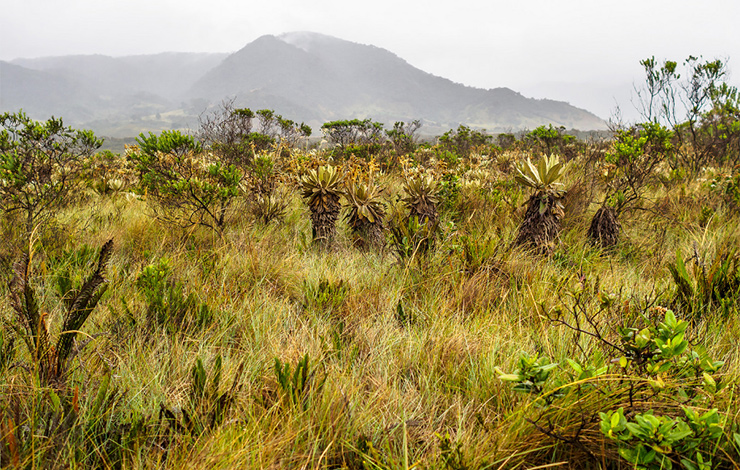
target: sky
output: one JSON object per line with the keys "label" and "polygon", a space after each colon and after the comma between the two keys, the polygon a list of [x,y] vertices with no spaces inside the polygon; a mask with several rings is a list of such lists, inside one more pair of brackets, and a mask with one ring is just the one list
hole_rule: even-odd
{"label": "sky", "polygon": [[636,118],[633,87],[642,83],[644,74],[638,61],[650,57],[680,61],[691,55],[726,61],[730,72],[728,82],[740,86],[740,0],[621,0],[617,1],[579,0],[459,0],[455,1],[377,0],[362,2],[339,0],[3,0],[0,21],[0,60],[76,54],[98,54],[117,56],[166,52],[235,52],[260,36],[295,31],[312,31],[389,50],[419,69],[470,86],[482,88],[508,87],[528,97],[564,100],[607,119],[618,105],[626,119]]}

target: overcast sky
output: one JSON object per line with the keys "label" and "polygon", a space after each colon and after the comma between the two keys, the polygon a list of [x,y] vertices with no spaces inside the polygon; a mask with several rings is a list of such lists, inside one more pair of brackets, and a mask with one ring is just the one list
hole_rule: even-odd
{"label": "overcast sky", "polygon": [[3,0],[0,21],[0,60],[72,54],[101,54],[114,56],[172,51],[207,52],[233,52],[262,35],[298,31],[311,31],[385,48],[422,70],[471,86],[485,88],[508,87],[529,97],[563,100],[607,118],[617,102],[627,117],[632,115],[630,100],[632,84],[643,80],[639,60],[652,56],[680,61],[691,54],[710,59],[728,59],[729,70],[738,70],[728,81],[738,86],[740,79],[740,0],[621,0],[605,2],[596,0],[425,1],[379,0],[360,2],[345,0],[207,0]]}

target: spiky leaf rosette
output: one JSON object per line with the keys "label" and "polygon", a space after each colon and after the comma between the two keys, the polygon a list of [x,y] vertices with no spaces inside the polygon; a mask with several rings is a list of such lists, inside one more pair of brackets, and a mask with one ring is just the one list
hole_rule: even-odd
{"label": "spiky leaf rosette", "polygon": [[565,173],[565,166],[559,162],[559,157],[555,155],[545,156],[535,166],[528,157],[525,162],[520,162],[516,167],[517,173],[514,179],[523,186],[531,188],[538,192],[543,191],[560,198],[565,194],[562,185],[559,181]]}
{"label": "spiky leaf rosette", "polygon": [[560,222],[564,215],[562,200],[566,192],[559,181],[564,175],[565,168],[556,155],[545,156],[535,165],[528,159],[516,166],[517,173],[514,178],[520,185],[536,190],[529,199],[523,223],[520,227],[515,241],[515,245],[531,245],[541,252],[552,252],[553,244],[561,229]]}
{"label": "spiky leaf rosette", "polygon": [[341,207],[340,200],[343,193],[341,188],[342,182],[342,177],[335,167],[327,166],[322,166],[315,170],[311,170],[301,178],[301,193],[310,208],[314,241],[327,246],[331,244],[336,232],[336,222]]}
{"label": "spiky leaf rosette", "polygon": [[439,203],[438,191],[438,187],[432,176],[420,176],[407,178],[406,179],[402,188],[407,195],[402,199],[409,210],[409,218],[418,217],[419,223],[425,223],[430,220],[432,224],[435,224],[438,218],[437,204]]}
{"label": "spiky leaf rosette", "polygon": [[370,246],[379,247],[383,245],[383,237],[385,209],[380,197],[381,191],[377,185],[371,184],[351,183],[345,193],[348,203],[348,210],[345,217],[353,233],[355,245],[359,248],[364,248]]}

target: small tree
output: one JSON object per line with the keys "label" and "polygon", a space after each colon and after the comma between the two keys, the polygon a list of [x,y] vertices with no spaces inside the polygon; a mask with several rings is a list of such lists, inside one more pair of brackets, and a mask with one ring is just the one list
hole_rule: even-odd
{"label": "small tree", "polygon": [[[241,168],[248,168],[252,163],[256,152],[264,151],[270,149],[276,142],[291,147],[295,145],[303,138],[310,136],[312,131],[310,127],[303,123],[298,124],[277,114],[273,110],[265,109],[254,111],[248,108],[236,108],[233,100],[223,102],[218,110],[208,115],[201,115],[200,120],[200,129],[198,135],[199,140],[210,150],[219,156],[221,160],[228,164],[233,164]],[[255,131],[255,119],[258,123]]]}
{"label": "small tree", "polygon": [[475,149],[488,144],[493,140],[493,136],[485,134],[485,130],[481,131],[475,130],[463,125],[459,125],[457,129],[448,131],[439,137],[439,144],[446,150],[453,152],[457,155],[463,157],[468,157]]}
{"label": "small tree", "polygon": [[55,210],[65,205],[68,201],[67,197],[80,181],[80,176],[87,161],[102,144],[102,140],[95,137],[92,131],[74,129],[64,125],[61,118],[51,118],[44,122],[38,122],[31,119],[21,111],[17,113],[3,113],[0,117],[0,206],[5,213],[12,214],[16,213],[21,214],[24,220],[26,232],[30,234],[35,226],[53,215]]}
{"label": "small tree", "polygon": [[642,199],[644,188],[655,178],[655,169],[673,153],[671,141],[674,133],[657,122],[649,122],[624,130],[617,130],[612,151],[606,154],[602,175],[605,179],[607,188],[603,202],[593,218],[588,233],[589,238],[605,247],[613,246],[618,242],[621,226],[618,221],[618,217],[624,210]]}
{"label": "small tree", "polygon": [[576,141],[575,136],[570,135],[565,132],[565,126],[553,127],[551,123],[547,127],[541,126],[525,134],[524,139],[536,152],[549,155],[555,152],[566,155],[570,152],[565,151]]}
{"label": "small tree", "polygon": [[254,112],[247,108],[235,108],[232,100],[223,102],[218,110],[209,115],[202,115],[199,119],[200,129],[198,135],[199,139],[215,153],[219,154],[222,160],[228,164],[233,164],[241,167],[251,163],[254,153],[250,143],[250,136],[252,135]]}
{"label": "small tree", "polygon": [[[677,62],[665,60],[661,66],[653,57],[639,62],[645,68],[646,78],[644,88],[636,89],[641,113],[648,122],[659,123],[670,126],[674,132],[675,150],[670,162],[674,168],[682,167],[695,174],[712,161],[722,163],[726,158],[725,152],[727,143],[731,143],[740,130],[740,126],[732,127],[738,116],[733,110],[737,104],[737,94],[733,87],[727,86],[724,82],[727,72],[726,64],[720,60],[706,61],[690,55],[681,65],[685,71],[683,79]],[[721,115],[725,119],[716,119]]]}
{"label": "small tree", "polygon": [[350,144],[358,144],[362,145],[367,144],[378,143],[383,140],[383,123],[374,122],[370,119],[353,119],[351,120],[345,120],[333,121],[323,124],[321,129],[330,140],[342,150]]}
{"label": "small tree", "polygon": [[140,176],[140,188],[154,209],[158,219],[183,227],[202,225],[221,232],[225,226],[228,214],[234,200],[237,196],[242,174],[236,166],[223,164],[210,154],[203,151],[203,147],[190,136],[184,135],[177,131],[165,131],[160,136],[140,134],[137,140],[140,148],[131,150],[128,156],[133,162]]}
{"label": "small tree", "polygon": [[416,144],[416,139],[415,134],[422,125],[419,120],[415,120],[409,123],[399,122],[395,122],[393,129],[384,131],[391,141],[398,155],[404,155],[414,151]]}

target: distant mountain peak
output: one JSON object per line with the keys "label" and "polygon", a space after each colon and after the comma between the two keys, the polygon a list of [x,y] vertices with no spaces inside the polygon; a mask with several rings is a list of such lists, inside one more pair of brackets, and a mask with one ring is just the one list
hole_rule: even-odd
{"label": "distant mountain peak", "polygon": [[296,31],[292,32],[287,32],[279,35],[276,37],[286,43],[308,52],[313,52],[314,49],[322,43],[335,42],[343,42],[340,39],[319,33],[307,31]]}
{"label": "distant mountain peak", "polygon": [[315,129],[331,119],[371,118],[389,125],[397,121],[422,120],[425,133],[442,133],[461,124],[494,132],[532,128],[549,123],[582,130],[604,129],[606,123],[591,113],[559,101],[529,99],[508,88],[482,89],[465,86],[417,69],[392,52],[377,46],[361,44],[310,31],[296,31],[259,37],[232,54],[212,54],[170,53],[112,58],[103,56],[76,56],[14,61],[14,65],[1,63],[0,111],[23,108],[34,112],[34,117],[44,119],[51,115],[72,117],[75,123],[109,135],[130,136],[139,132],[193,126],[202,112],[226,99],[234,99],[237,106],[255,109],[272,109],[288,118],[305,122]]}

